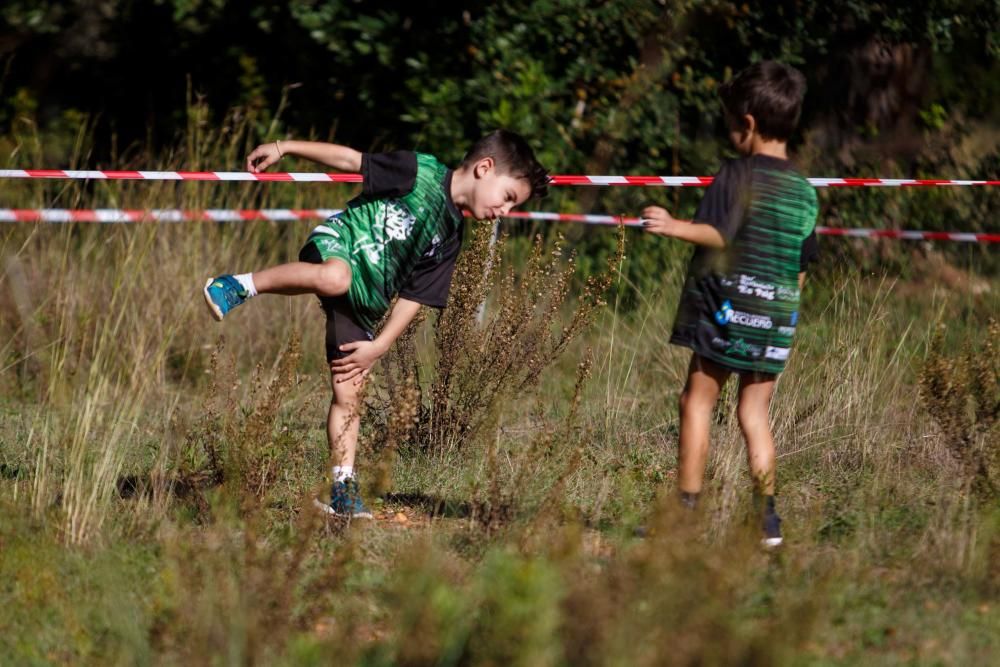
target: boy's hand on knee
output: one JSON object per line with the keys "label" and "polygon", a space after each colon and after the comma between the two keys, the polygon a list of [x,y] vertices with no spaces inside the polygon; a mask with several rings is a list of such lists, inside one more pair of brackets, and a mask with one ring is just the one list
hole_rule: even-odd
{"label": "boy's hand on knee", "polygon": [[369,374],[372,366],[386,351],[381,345],[373,341],[359,341],[343,344],[338,348],[343,352],[350,352],[348,356],[332,361],[330,367],[336,378],[337,384],[354,378],[356,384],[360,384]]}

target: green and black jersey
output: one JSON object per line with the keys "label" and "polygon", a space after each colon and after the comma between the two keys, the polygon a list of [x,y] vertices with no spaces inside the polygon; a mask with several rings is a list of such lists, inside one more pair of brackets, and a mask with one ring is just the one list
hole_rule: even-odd
{"label": "green and black jersey", "polygon": [[397,295],[427,305],[440,308],[446,305],[454,266],[461,247],[462,215],[450,196],[452,172],[432,156],[408,151],[362,155],[363,190],[361,195],[350,202],[344,212],[332,217],[314,230],[309,240],[318,250],[323,260],[337,258],[348,262],[352,270],[352,280],[347,299],[359,324],[372,331],[389,308],[392,298]]}
{"label": "green and black jersey", "polygon": [[799,317],[798,275],[818,253],[814,228],[818,210],[815,189],[785,160],[759,154],[726,163],[707,190],[693,221],[714,226],[728,242],[724,250],[698,248],[692,258],[670,342],[691,348],[700,355],[732,370],[776,374],[784,370]]}

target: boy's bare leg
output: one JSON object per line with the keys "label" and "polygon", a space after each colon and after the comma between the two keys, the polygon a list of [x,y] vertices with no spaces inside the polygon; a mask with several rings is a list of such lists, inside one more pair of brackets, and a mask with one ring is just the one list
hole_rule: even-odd
{"label": "boy's bare leg", "polygon": [[336,466],[353,467],[357,448],[360,418],[359,396],[364,385],[353,380],[337,383],[335,374],[331,373],[331,381],[333,395],[328,416],[327,431],[332,463]]}
{"label": "boy's bare leg", "polygon": [[364,504],[361,498],[359,486],[353,473],[353,467],[357,446],[360,417],[360,395],[364,382],[349,381],[337,382],[337,378],[342,374],[331,373],[331,382],[333,393],[327,424],[327,432],[333,466],[331,471],[333,483],[331,487],[330,500],[328,504],[316,499],[313,503],[326,513],[354,519],[372,519],[372,514]]}
{"label": "boy's bare leg", "polygon": [[709,435],[712,411],[718,399],[721,389],[729,374],[728,370],[694,354],[689,367],[687,382],[680,398],[679,488],[682,494],[697,494],[701,491],[709,444]]}
{"label": "boy's bare leg", "polygon": [[267,293],[289,295],[304,294],[308,293],[323,296],[338,296],[348,293],[351,281],[351,268],[345,261],[334,258],[320,264],[305,262],[293,262],[268,268],[252,274],[254,286],[259,294]]}
{"label": "boy's bare leg", "polygon": [[773,496],[775,492],[775,449],[769,421],[769,408],[775,385],[775,376],[759,375],[744,372],[740,377],[737,414],[741,430],[745,438],[750,469],[759,493],[765,496]]}

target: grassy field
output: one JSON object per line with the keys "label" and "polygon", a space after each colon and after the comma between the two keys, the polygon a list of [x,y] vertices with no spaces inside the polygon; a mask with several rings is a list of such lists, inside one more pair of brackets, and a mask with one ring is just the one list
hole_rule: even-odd
{"label": "grassy field", "polygon": [[[363,664],[367,665],[988,664],[1000,651],[1000,370],[997,279],[929,252],[904,275],[854,271],[833,241],[807,288],[796,353],[779,382],[773,412],[786,547],[762,553],[749,514],[750,485],[730,385],[717,410],[704,507],[694,516],[675,508],[676,406],[689,355],[667,343],[685,260],[680,248],[657,265],[663,277],[633,286],[621,270],[648,239],[627,233],[609,274],[583,286],[553,235],[536,247],[522,232],[504,240],[489,260],[488,228],[478,227],[457,276],[447,316],[429,313],[381,363],[368,392],[359,466],[376,521],[328,524],[308,508],[329,471],[323,424],[329,391],[322,355],[322,316],[313,298],[261,297],[219,325],[210,319],[199,294],[202,280],[215,271],[248,269],[294,256],[310,225],[243,224],[9,226],[0,235],[0,664]],[[23,205],[228,207],[258,204],[261,189],[211,190],[212,186],[64,186],[19,184],[7,196]],[[268,195],[288,206],[304,202],[278,184]],[[481,325],[474,315],[483,298],[488,302]]]}

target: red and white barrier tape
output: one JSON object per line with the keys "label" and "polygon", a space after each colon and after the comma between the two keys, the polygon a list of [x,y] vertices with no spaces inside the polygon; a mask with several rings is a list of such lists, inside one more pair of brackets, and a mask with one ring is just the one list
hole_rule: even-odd
{"label": "red and white barrier tape", "polygon": [[176,209],[0,209],[0,223],[23,222],[43,222],[60,223],[83,222],[112,223],[210,221],[223,222],[266,220],[274,221],[287,221],[325,219],[342,212],[342,209],[263,209],[249,210],[227,209],[188,210]]}
{"label": "red and white barrier tape", "polygon": [[179,181],[252,181],[361,183],[363,177],[359,174],[308,172],[281,172],[267,173],[231,172],[159,171],[98,170],[17,170],[0,170],[0,178],[25,179],[115,180],[156,180]]}
{"label": "red and white barrier tape", "polygon": [[[361,183],[363,177],[359,174],[310,172],[275,172],[271,173],[227,172],[95,170],[8,169],[0,171],[0,178],[27,179],[127,180],[214,181],[312,182]],[[550,184],[556,186],[655,186],[694,187],[707,186],[714,180],[711,176],[688,176],[552,175]],[[809,182],[816,187],[923,187],[946,186],[1000,186],[1000,180],[911,179],[875,178],[808,178]]]}
{"label": "red and white barrier tape", "polygon": [[[206,221],[224,222],[264,220],[281,222],[287,221],[325,219],[343,211],[339,209],[259,209],[255,210],[211,209],[200,211],[176,209],[133,210],[113,209],[0,209],[0,223],[33,222],[66,223],[80,222],[99,223],[124,223]],[[949,232],[852,228],[836,228],[817,226],[817,233],[821,235],[910,240],[931,240],[982,243],[1000,243],[1000,233]],[[511,211],[507,218],[560,222],[578,222],[587,224],[641,226],[640,218],[597,214],[573,214],[549,212]]]}

